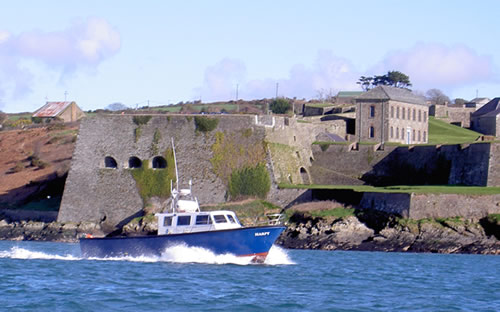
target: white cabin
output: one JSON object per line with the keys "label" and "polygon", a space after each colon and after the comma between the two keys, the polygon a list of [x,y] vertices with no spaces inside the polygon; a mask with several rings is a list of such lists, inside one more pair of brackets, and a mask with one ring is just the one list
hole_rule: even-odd
{"label": "white cabin", "polygon": [[158,235],[188,233],[206,231],[221,230],[238,228],[242,227],[235,213],[231,211],[219,210],[221,211],[191,212],[165,213],[157,213],[158,221]]}

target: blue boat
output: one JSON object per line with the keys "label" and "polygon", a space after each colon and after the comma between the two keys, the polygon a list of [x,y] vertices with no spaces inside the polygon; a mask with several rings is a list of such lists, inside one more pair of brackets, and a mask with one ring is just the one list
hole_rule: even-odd
{"label": "blue boat", "polygon": [[[98,258],[119,257],[160,256],[168,248],[178,245],[204,248],[216,254],[231,254],[242,257],[251,257],[253,262],[263,262],[273,244],[286,227],[281,225],[281,214],[271,215],[267,225],[263,226],[243,227],[234,212],[226,210],[210,211],[201,211],[197,198],[192,195],[192,184],[189,180],[189,189],[179,189],[178,177],[175,188],[171,187],[171,206],[168,212],[155,214],[158,219],[158,235],[154,236],[122,237],[84,238],[80,239],[81,256],[89,258],[93,257]],[[178,176],[176,165],[176,176]]]}

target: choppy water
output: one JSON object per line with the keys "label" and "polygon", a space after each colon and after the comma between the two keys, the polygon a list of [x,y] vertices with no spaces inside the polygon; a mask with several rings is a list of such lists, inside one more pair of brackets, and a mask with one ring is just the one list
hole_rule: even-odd
{"label": "choppy water", "polygon": [[273,247],[265,265],[256,265],[230,255],[218,256],[200,249],[179,247],[169,250],[160,258],[145,258],[104,260],[96,259],[81,259],[78,244],[0,241],[0,310],[11,311],[258,311],[500,311],[500,257],[476,255],[445,255],[429,254],[286,250]]}

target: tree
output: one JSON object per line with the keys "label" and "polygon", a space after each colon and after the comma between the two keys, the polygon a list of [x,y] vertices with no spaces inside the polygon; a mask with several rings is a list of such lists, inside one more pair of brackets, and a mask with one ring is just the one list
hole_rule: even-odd
{"label": "tree", "polygon": [[465,105],[467,101],[465,99],[461,98],[457,98],[455,99],[454,100],[454,104],[457,105],[463,106]]}
{"label": "tree", "polygon": [[126,110],[129,108],[127,106],[119,102],[116,102],[106,106],[105,110],[106,109],[111,111],[115,111]]}
{"label": "tree", "polygon": [[437,89],[431,89],[426,92],[426,97],[428,101],[430,101],[431,104],[436,105],[445,105],[450,102],[450,101],[449,97],[444,94],[441,90]]}
{"label": "tree", "polygon": [[369,90],[374,87],[381,85],[388,85],[393,86],[399,88],[405,88],[407,89],[412,86],[409,77],[405,74],[401,72],[397,71],[388,71],[388,73],[384,75],[376,75],[372,77],[361,76],[356,84],[360,84],[363,90],[365,91]]}
{"label": "tree", "polygon": [[274,99],[270,105],[270,108],[273,113],[278,114],[284,114],[291,109],[291,105],[289,101],[287,99],[283,98],[277,98],[279,99]]}
{"label": "tree", "polygon": [[402,88],[407,88],[412,86],[408,76],[401,72],[397,71],[389,71],[385,77],[387,84],[395,87]]}
{"label": "tree", "polygon": [[361,76],[357,84],[360,84],[363,91],[367,91],[372,88],[371,87],[374,79],[373,77],[369,77]]}

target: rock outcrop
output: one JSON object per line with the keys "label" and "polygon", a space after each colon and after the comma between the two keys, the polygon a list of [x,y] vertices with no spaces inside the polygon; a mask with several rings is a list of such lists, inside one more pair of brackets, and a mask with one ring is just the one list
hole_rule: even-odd
{"label": "rock outcrop", "polygon": [[362,217],[363,223],[355,215],[342,218],[326,217],[311,217],[297,212],[290,220],[291,222],[287,229],[278,240],[277,243],[287,248],[302,249],[345,250],[386,251],[395,251],[448,253],[500,254],[500,242],[493,232],[487,233],[481,222],[470,220],[454,219],[439,221],[430,219],[417,221],[409,220],[397,222],[390,218],[380,228],[381,220],[368,220]]}

